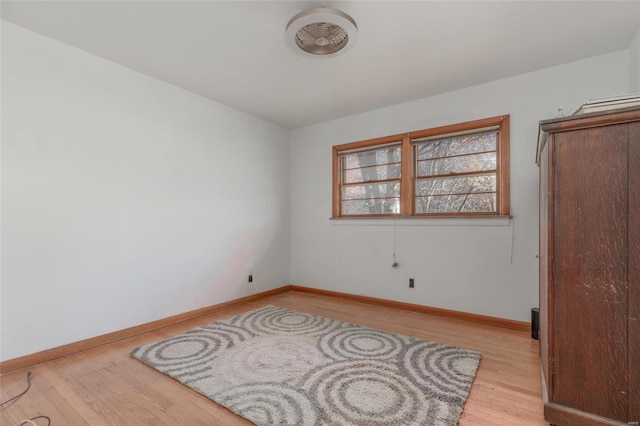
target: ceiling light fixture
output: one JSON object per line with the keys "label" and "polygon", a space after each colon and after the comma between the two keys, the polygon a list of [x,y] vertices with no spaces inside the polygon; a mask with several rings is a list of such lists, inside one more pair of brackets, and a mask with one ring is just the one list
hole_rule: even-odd
{"label": "ceiling light fixture", "polygon": [[314,8],[302,12],[294,16],[287,24],[286,32],[287,44],[297,51],[301,50],[311,55],[324,56],[334,56],[351,48],[357,39],[357,26],[354,20],[347,14],[338,10],[329,8]]}

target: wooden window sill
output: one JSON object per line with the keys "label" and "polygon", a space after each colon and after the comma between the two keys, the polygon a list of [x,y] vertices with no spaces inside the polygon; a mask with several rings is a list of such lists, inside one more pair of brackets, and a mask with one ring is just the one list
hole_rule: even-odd
{"label": "wooden window sill", "polygon": [[338,226],[439,226],[509,226],[511,222],[512,216],[506,215],[485,215],[481,216],[443,216],[395,217],[334,217],[330,218],[331,225]]}

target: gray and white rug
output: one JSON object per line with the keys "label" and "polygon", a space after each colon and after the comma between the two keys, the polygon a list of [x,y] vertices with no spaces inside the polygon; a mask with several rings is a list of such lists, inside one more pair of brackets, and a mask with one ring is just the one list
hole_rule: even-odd
{"label": "gray and white rug", "polygon": [[131,350],[132,356],[195,390],[258,425],[389,425],[457,425],[481,358],[480,353],[342,322],[270,305],[192,330],[184,334]]}

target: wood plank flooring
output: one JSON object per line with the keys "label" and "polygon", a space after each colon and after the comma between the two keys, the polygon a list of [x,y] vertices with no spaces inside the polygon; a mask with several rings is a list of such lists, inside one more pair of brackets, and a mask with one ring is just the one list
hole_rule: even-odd
{"label": "wood plank flooring", "polygon": [[[39,415],[49,415],[52,426],[98,425],[252,425],[245,420],[174,380],[150,368],[128,355],[132,348],[185,332],[213,321],[271,304],[370,327],[470,349],[482,352],[482,360],[459,424],[464,425],[548,425],[543,417],[538,349],[537,341],[531,339],[530,333],[412,312],[293,291],[289,292],[224,310],[195,319],[31,367],[32,386],[29,392],[17,401],[0,408],[0,426],[12,426],[23,420]],[[25,390],[27,369],[0,376],[0,400],[3,401]],[[37,422],[41,426],[47,423],[40,418]]]}

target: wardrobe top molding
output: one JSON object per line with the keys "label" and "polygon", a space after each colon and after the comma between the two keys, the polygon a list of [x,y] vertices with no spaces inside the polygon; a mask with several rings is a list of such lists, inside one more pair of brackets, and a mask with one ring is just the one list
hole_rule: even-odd
{"label": "wardrobe top molding", "polygon": [[539,128],[536,155],[536,165],[540,166],[541,153],[547,142],[549,134],[608,125],[621,124],[629,122],[640,121],[640,106],[634,106],[632,107],[602,111],[585,114],[575,115],[544,120],[539,122]]}

